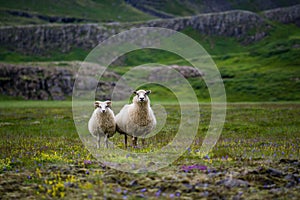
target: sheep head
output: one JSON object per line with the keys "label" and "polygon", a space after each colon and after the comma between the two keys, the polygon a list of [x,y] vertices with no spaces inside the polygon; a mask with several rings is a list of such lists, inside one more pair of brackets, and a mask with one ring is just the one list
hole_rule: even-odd
{"label": "sheep head", "polygon": [[140,90],[132,92],[136,95],[133,99],[133,101],[141,103],[147,103],[149,100],[148,96],[151,92],[151,90]]}
{"label": "sheep head", "polygon": [[95,109],[99,109],[100,112],[104,113],[108,110],[106,109],[111,109],[111,103],[112,105],[111,101],[107,101],[103,102],[99,101],[95,101],[95,104],[94,102]]}

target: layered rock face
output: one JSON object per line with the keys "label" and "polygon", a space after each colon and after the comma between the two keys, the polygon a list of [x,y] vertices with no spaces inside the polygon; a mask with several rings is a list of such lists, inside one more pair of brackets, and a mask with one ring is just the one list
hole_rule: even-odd
{"label": "layered rock face", "polygon": [[51,70],[46,68],[40,67],[20,66],[4,64],[0,64],[0,92],[5,95],[16,96],[20,96],[26,99],[39,99],[46,100],[50,99],[57,100],[63,100],[66,95],[70,95],[72,92],[72,87],[74,80],[73,73],[69,70],[56,68]]}
{"label": "layered rock face", "polygon": [[284,8],[279,8],[263,12],[263,17],[273,21],[277,21],[283,23],[293,23],[299,26],[300,26],[300,5],[295,5],[295,6]]}
{"label": "layered rock face", "polygon": [[[252,12],[240,11],[229,11],[229,12],[206,14],[196,16],[170,19],[148,21],[144,23],[126,24],[102,24],[104,25],[94,24],[44,25],[34,25],[10,27],[0,27],[0,45],[8,49],[28,54],[43,55],[53,51],[66,52],[70,51],[71,48],[80,48],[90,50],[107,38],[124,30],[140,27],[158,27],[167,28],[179,31],[190,27],[203,34],[227,36],[239,38],[249,41],[255,41],[261,39],[265,34],[263,27],[267,27],[265,21],[258,15]],[[253,34],[249,34],[250,29]]]}
{"label": "layered rock face", "polygon": [[[54,67],[56,66],[49,67],[27,66],[22,65],[0,64],[0,93],[4,95],[24,97],[24,99],[43,100],[63,100],[67,97],[71,97],[77,70],[61,67]],[[103,99],[108,99],[114,84],[114,81],[101,81],[97,80],[93,71],[83,75],[83,77],[78,84],[80,90],[95,90],[95,86],[97,86],[97,91],[96,98]],[[104,77],[113,78],[117,80],[119,76],[112,72],[105,72]]]}
{"label": "layered rock face", "polygon": [[65,53],[69,51],[73,48],[79,48],[89,50],[93,49],[100,42],[113,35],[125,30],[141,27],[159,27],[172,29],[178,31],[188,28],[192,28],[200,33],[207,35],[215,35],[239,38],[242,42],[247,43],[257,41],[261,39],[267,35],[269,26],[265,19],[278,21],[285,23],[293,23],[300,24],[300,5],[296,5],[288,8],[282,8],[266,11],[259,15],[255,13],[246,11],[230,11],[217,13],[203,14],[195,16],[156,20],[140,23],[124,23],[88,24],[62,24],[15,26],[0,27],[0,43],[1,47],[14,51],[21,52],[25,54],[44,55],[50,52],[56,51]]}
{"label": "layered rock face", "polygon": [[[78,77],[77,71],[81,64],[78,63],[72,67],[44,66],[30,66],[6,64],[0,64],[0,94],[19,97],[26,99],[39,100],[62,100],[72,96],[73,88],[76,79],[76,88],[78,91],[91,92],[95,93],[95,98],[103,100],[111,99],[115,84],[117,83],[121,76],[111,71],[105,71],[100,80],[98,76],[96,75],[100,68],[100,66],[88,67],[86,71],[81,71],[80,78],[76,78]],[[187,78],[204,76],[192,67],[186,66],[179,66],[175,65],[168,67],[175,69],[185,77]],[[124,85],[118,90],[118,94],[114,94],[114,100],[120,100],[134,90],[128,90],[128,86]],[[153,73],[150,75],[156,79],[159,74]]]}

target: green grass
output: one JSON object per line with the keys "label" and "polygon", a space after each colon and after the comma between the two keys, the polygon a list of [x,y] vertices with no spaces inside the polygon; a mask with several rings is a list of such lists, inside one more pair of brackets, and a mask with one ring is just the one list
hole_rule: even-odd
{"label": "green grass", "polygon": [[[151,199],[155,199],[159,188],[168,195],[180,191],[181,196],[189,196],[196,197],[199,193],[192,193],[183,189],[189,180],[195,178],[202,183],[209,183],[207,188],[216,187],[214,191],[223,191],[220,195],[229,195],[242,189],[241,187],[226,189],[214,183],[213,175],[218,172],[222,173],[237,173],[241,170],[245,170],[245,175],[239,175],[239,179],[250,181],[250,187],[243,190],[245,196],[252,195],[253,188],[260,196],[271,195],[263,192],[269,189],[263,187],[273,180],[278,188],[287,183],[279,177],[273,177],[263,172],[270,166],[281,167],[282,164],[277,164],[283,159],[292,161],[299,158],[300,104],[256,103],[229,104],[227,108],[227,117],[222,134],[212,152],[204,158],[198,154],[209,124],[211,113],[209,104],[200,104],[200,110],[201,119],[199,129],[191,147],[177,160],[165,169],[158,172],[145,175],[135,175],[124,173],[109,169],[94,159],[81,142],[75,128],[72,117],[71,102],[37,101],[2,101],[0,105],[0,148],[1,152],[0,163],[0,173],[3,178],[1,184],[7,191],[0,190],[1,195],[17,195],[21,197],[30,196],[36,198],[85,197],[89,195],[106,196],[121,198],[125,195],[129,197],[135,198],[146,188],[144,195]],[[165,108],[168,112],[167,124],[159,133],[146,141],[146,145],[141,149],[135,149],[129,148],[128,151],[145,152],[156,150],[170,142],[176,133],[180,122],[180,112],[177,104],[165,104]],[[208,167],[206,171],[196,170],[184,172],[180,170],[183,166],[189,166],[196,164]],[[123,136],[117,134],[110,140],[123,149]],[[170,183],[169,178],[170,173],[177,180],[185,180],[182,186],[175,181]],[[9,190],[5,181],[16,181],[14,188]],[[298,194],[292,187],[288,189],[290,195]],[[294,169],[290,164],[287,173]],[[118,187],[127,192],[118,192]],[[159,182],[166,186],[164,187],[158,186]],[[210,178],[206,179],[207,174],[212,174]],[[253,176],[252,172],[260,174]]]}
{"label": "green grass", "polygon": [[20,0],[6,1],[0,0],[0,9],[1,25],[5,25],[28,24],[37,24],[46,23],[48,22],[35,18],[15,17],[10,15],[5,12],[7,10],[19,10],[34,14],[44,15],[48,16],[69,17],[84,19],[94,22],[128,21],[140,21],[152,19],[154,18],[128,5],[124,2],[120,0],[100,0],[85,0],[73,1],[69,0],[57,2],[49,0],[45,0],[41,1],[35,0],[28,1]]}
{"label": "green grass", "polygon": [[29,62],[36,61],[34,62],[44,61],[42,62],[49,61],[75,61],[73,60],[79,61],[83,61],[88,54],[89,52],[85,50],[79,48],[73,49],[70,52],[66,53],[61,53],[60,51],[56,51],[48,52],[47,55],[25,55],[21,53],[15,52],[10,51],[6,49],[0,47],[0,60],[3,61],[11,63]]}

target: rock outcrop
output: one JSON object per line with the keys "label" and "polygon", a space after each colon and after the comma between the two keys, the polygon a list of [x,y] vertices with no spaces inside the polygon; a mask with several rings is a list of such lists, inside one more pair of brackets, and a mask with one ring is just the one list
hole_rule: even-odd
{"label": "rock outcrop", "polygon": [[[48,67],[16,65],[8,64],[0,64],[0,93],[4,95],[13,96],[23,97],[24,99],[43,100],[63,100],[67,97],[72,95],[72,92],[78,66],[73,69],[66,67],[60,67],[54,66]],[[94,77],[94,72],[90,72],[89,74],[85,74],[83,79],[81,79],[82,83],[78,83],[80,89],[85,90],[89,90],[93,88],[93,86],[97,85],[97,93],[96,97],[100,99],[110,99],[110,93],[114,84],[114,81],[99,81]],[[113,72],[105,72],[104,76],[111,78],[113,77],[117,80],[119,76]]]}
{"label": "rock outcrop", "polygon": [[283,23],[293,23],[298,25],[299,27],[300,25],[300,5],[295,5],[295,6],[284,8],[279,8],[271,10],[265,11],[262,13],[264,17],[268,19],[273,21],[277,21]]}
{"label": "rock outcrop", "polygon": [[[203,34],[212,35],[217,35],[233,37],[244,39],[247,41],[255,41],[266,35],[264,28],[266,25],[265,21],[258,15],[252,12],[240,11],[229,11],[229,12],[206,14],[190,17],[177,18],[158,20],[154,20],[142,23],[128,24],[122,24],[114,23],[98,25],[100,24],[76,24],[60,25],[56,24],[46,25],[9,26],[0,28],[0,43],[1,47],[26,54],[43,55],[54,51],[67,52],[74,48],[79,48],[89,50],[93,48],[105,39],[124,30],[140,27],[160,27],[167,28],[179,31],[190,27]],[[254,34],[248,34],[251,29]]]}
{"label": "rock outcrop", "polygon": [[[73,88],[75,80],[77,81],[76,86],[76,90],[87,92],[87,91],[94,92],[96,99],[103,100],[111,99],[114,88],[121,76],[111,71],[106,70],[103,74],[101,79],[98,80],[96,75],[101,66],[90,66],[86,68],[88,70],[81,70],[80,79],[77,73],[81,63],[77,63],[70,63],[69,66],[61,67],[54,63],[47,66],[32,66],[26,65],[4,64],[5,63],[0,64],[0,94],[10,96],[21,97],[25,99],[40,100],[63,100],[72,96]],[[186,78],[203,76],[204,74],[193,68],[188,66],[180,66],[174,65],[172,66],[166,66],[166,68],[172,68],[176,70]],[[120,100],[130,92],[126,86],[121,86],[118,91],[118,94],[114,94],[114,100]],[[152,76],[159,76],[155,72]]]}
{"label": "rock outcrop", "polygon": [[64,99],[65,95],[71,94],[72,90],[72,84],[74,80],[72,74],[69,70],[63,69],[50,69],[38,67],[19,66],[6,64],[1,64],[0,67],[0,92],[5,95],[16,96],[20,96],[26,99],[41,99],[45,100],[49,99],[60,100]]}
{"label": "rock outcrop", "polygon": [[253,12],[236,10],[218,13],[201,14],[196,16],[167,19],[154,20],[141,23],[117,23],[95,24],[61,24],[39,25],[9,26],[0,28],[0,44],[2,48],[27,54],[44,55],[56,51],[64,53],[69,51],[73,48],[79,48],[87,50],[91,50],[102,41],[111,36],[125,30],[140,27],[159,27],[171,29],[178,31],[188,28],[192,28],[200,33],[207,35],[217,35],[238,38],[241,42],[250,43],[264,38],[268,33],[268,29],[269,25],[265,19],[278,21],[285,23],[299,23],[300,15],[300,5],[290,7],[277,9],[266,11],[259,15]]}
{"label": "rock outcrop", "polygon": [[23,54],[44,55],[54,52],[68,52],[73,48],[79,48],[87,50],[91,50],[102,41],[111,36],[125,30],[140,27],[159,27],[172,29],[178,31],[188,28],[192,28],[200,33],[207,35],[217,35],[238,38],[241,42],[248,43],[257,41],[265,37],[268,33],[268,28],[270,26],[265,19],[278,21],[284,23],[295,23],[299,25],[300,13],[300,5],[295,6],[265,11],[260,15],[252,12],[238,10],[216,13],[203,14],[189,17],[182,17],[176,18],[155,20],[139,23],[117,23],[95,24],[61,24],[39,25],[12,26],[0,27],[0,44],[2,48],[23,53]]}

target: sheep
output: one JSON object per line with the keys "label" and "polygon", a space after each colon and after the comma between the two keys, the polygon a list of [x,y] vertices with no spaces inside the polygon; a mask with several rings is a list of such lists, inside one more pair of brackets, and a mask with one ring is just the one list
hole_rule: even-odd
{"label": "sheep", "polygon": [[[140,90],[132,92],[135,94],[133,99],[133,103],[128,105],[128,104],[124,106],[116,116],[116,129],[120,134],[124,134],[125,139],[124,144],[125,142],[125,148],[127,148],[127,135],[132,136],[132,144],[135,148],[137,145],[137,137],[145,136],[151,132],[156,126],[156,119],[154,114],[150,106],[150,100],[148,96],[151,92],[150,90]],[[142,144],[144,141],[142,139]]]}
{"label": "sheep", "polygon": [[114,112],[111,109],[111,101],[107,101],[103,102],[99,101],[95,101],[94,105],[95,109],[88,123],[88,129],[91,134],[95,137],[97,138],[97,148],[100,148],[100,143],[101,137],[105,137],[104,138],[105,147],[108,148],[108,138],[113,136],[115,134],[116,130],[116,125]]}

